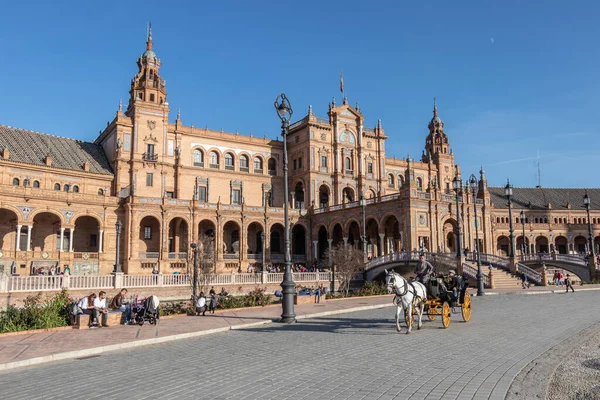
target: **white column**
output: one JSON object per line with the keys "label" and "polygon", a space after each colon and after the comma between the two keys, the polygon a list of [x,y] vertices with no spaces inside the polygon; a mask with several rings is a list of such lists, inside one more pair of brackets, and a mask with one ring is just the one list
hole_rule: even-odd
{"label": "white column", "polygon": [[31,225],[28,226],[27,241],[26,250],[29,251],[31,250],[31,235],[33,226]]}
{"label": "white column", "polygon": [[74,232],[75,228],[73,227],[74,228],[70,228],[69,246],[69,252],[73,252],[73,242]]}
{"label": "white column", "polygon": [[20,249],[20,237],[22,225],[18,224],[16,227],[16,246],[15,251],[19,251]]}
{"label": "white column", "polygon": [[333,239],[327,239],[328,243],[328,249],[330,250],[332,249],[332,245]]}
{"label": "white column", "polygon": [[99,233],[98,244],[99,253],[102,253],[103,251],[103,230],[101,229],[99,229]]}
{"label": "white column", "polygon": [[60,230],[60,239],[59,252],[61,252],[63,251],[64,235],[64,229],[66,228],[61,227]]}
{"label": "white column", "polygon": [[313,241],[313,246],[314,250],[313,255],[313,260],[317,260],[317,253],[318,255],[317,251],[318,241]]}
{"label": "white column", "polygon": [[384,240],[385,236],[385,233],[379,233],[380,244],[379,245],[380,247],[379,252],[380,254],[378,255],[382,256],[386,255],[385,248],[385,244]]}

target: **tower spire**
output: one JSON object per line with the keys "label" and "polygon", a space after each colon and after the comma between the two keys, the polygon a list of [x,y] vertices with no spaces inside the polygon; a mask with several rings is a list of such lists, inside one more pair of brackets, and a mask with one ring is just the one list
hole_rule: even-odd
{"label": "tower spire", "polygon": [[433,107],[434,105],[433,111],[434,117],[437,116],[438,110],[437,111],[436,101],[436,97],[434,97],[433,100]]}
{"label": "tower spire", "polygon": [[146,41],[147,46],[147,50],[152,50],[153,43],[152,34],[152,27],[151,22],[150,20],[148,28],[147,43]]}

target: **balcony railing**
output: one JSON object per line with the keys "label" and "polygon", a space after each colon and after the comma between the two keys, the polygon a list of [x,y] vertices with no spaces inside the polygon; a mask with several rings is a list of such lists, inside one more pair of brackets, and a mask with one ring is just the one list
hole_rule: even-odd
{"label": "balcony railing", "polygon": [[276,170],[272,170],[270,169],[269,168],[268,173],[271,176],[275,176],[277,175]]}
{"label": "balcony railing", "polygon": [[240,171],[243,172],[249,172],[249,168],[247,167],[240,167]]}
{"label": "balcony railing", "polygon": [[194,166],[197,167],[204,167],[204,163],[202,162],[194,162]]}
{"label": "balcony railing", "polygon": [[255,174],[263,174],[263,169],[255,168],[254,171]]}
{"label": "balcony railing", "polygon": [[143,153],[143,160],[145,161],[152,162],[156,162],[158,159],[158,153]]}
{"label": "balcony railing", "polygon": [[168,254],[168,258],[171,259],[187,259],[187,253],[185,252],[169,252]]}
{"label": "balcony railing", "polygon": [[233,171],[234,170],[234,166],[232,165],[225,165],[225,170],[229,170]]}
{"label": "balcony railing", "polygon": [[219,164],[209,164],[209,167],[212,169],[219,169]]}
{"label": "balcony railing", "polygon": [[158,259],[159,257],[159,252],[140,252],[138,256],[142,259]]}
{"label": "balcony railing", "polygon": [[223,255],[223,259],[228,260],[239,260],[240,256],[239,253],[226,253],[224,254]]}

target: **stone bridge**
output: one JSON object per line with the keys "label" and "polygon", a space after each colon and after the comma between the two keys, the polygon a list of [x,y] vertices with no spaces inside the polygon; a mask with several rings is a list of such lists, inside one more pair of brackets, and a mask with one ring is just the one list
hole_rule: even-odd
{"label": "stone bridge", "polygon": [[581,256],[577,255],[540,253],[531,255],[521,256],[520,263],[530,266],[535,266],[540,267],[545,264],[547,268],[559,268],[576,275],[583,281],[587,282],[591,280],[590,275],[590,271],[587,260]]}

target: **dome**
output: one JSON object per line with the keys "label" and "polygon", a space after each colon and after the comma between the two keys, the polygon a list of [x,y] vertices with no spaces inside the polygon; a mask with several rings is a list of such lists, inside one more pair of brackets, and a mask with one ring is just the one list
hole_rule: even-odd
{"label": "dome", "polygon": [[146,50],[142,55],[141,57],[144,58],[151,59],[155,59],[157,58],[155,53],[151,50]]}

